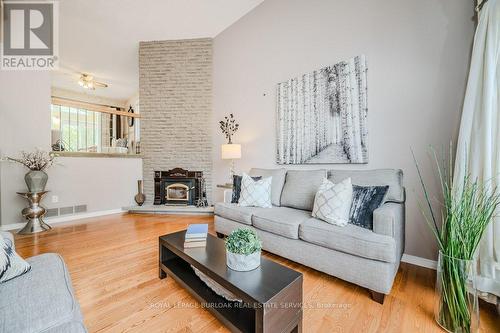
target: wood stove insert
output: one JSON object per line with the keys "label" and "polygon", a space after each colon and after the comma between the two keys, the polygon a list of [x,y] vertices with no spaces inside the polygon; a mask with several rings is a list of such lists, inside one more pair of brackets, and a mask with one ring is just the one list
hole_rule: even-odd
{"label": "wood stove insert", "polygon": [[202,187],[203,175],[202,171],[190,171],[180,168],[176,168],[166,171],[154,171],[154,190],[155,188],[154,204],[157,205],[165,204],[170,205],[195,205],[198,199],[200,199],[202,195]]}

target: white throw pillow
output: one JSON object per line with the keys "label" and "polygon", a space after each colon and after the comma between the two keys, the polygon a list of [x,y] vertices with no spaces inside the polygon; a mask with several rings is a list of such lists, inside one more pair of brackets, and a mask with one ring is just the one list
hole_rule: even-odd
{"label": "white throw pillow", "polygon": [[3,238],[0,234],[0,283],[8,281],[29,271],[31,268],[30,264],[21,258]]}
{"label": "white throw pillow", "polygon": [[312,214],[312,216],[338,226],[344,226],[348,224],[350,210],[352,202],[352,197],[353,191],[350,177],[337,184],[334,183],[325,178],[323,182],[316,193]]}
{"label": "white throw pillow", "polygon": [[247,207],[252,206],[257,207],[270,208],[272,207],[271,198],[271,189],[272,177],[263,178],[259,180],[255,181],[251,177],[244,173],[243,172],[242,176],[240,197],[238,202],[238,206],[242,206]]}

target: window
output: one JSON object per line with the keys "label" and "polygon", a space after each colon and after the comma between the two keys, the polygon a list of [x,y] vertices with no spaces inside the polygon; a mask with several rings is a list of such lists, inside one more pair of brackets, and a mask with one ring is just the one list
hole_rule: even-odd
{"label": "window", "polygon": [[80,151],[87,152],[96,152],[101,151],[97,148],[101,146],[102,138],[101,134],[102,114],[97,112],[65,106],[52,104],[51,108],[52,120],[52,149],[58,151],[65,151],[76,152]]}
{"label": "window", "polygon": [[[139,118],[137,113],[132,114],[124,111],[122,109],[67,100],[57,98],[53,98],[51,108],[51,139],[53,151],[66,152],[104,153],[125,154],[133,154],[137,153],[139,138],[138,132]],[[134,119],[133,123],[130,119]]]}

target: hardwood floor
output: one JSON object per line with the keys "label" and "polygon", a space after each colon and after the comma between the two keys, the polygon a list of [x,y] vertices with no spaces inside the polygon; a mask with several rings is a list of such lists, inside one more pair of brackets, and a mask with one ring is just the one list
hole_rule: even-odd
{"label": "hardwood floor", "polygon": [[[88,223],[77,222],[56,225],[53,230],[45,233],[27,236],[16,236],[17,250],[24,258],[47,252],[57,252],[63,256],[69,268],[77,297],[81,305],[87,328],[91,332],[227,332],[226,328],[204,309],[183,289],[171,279],[158,280],[158,236],[185,229],[188,223],[209,223],[213,234],[213,217],[190,216],[135,215],[129,214],[88,219]],[[400,268],[391,294],[386,297],[384,306],[372,301],[367,290],[266,252],[265,256],[304,273],[304,311],[303,332],[444,332],[434,323],[433,312],[435,271],[403,263]],[[494,307],[481,302],[481,332],[500,332],[500,320]]]}

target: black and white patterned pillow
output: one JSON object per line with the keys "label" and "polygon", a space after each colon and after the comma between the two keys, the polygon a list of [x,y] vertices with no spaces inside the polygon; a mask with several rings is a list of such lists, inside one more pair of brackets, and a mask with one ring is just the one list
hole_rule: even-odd
{"label": "black and white patterned pillow", "polygon": [[[233,175],[233,183],[232,194],[231,203],[238,203],[240,195],[241,189],[241,184],[242,176],[237,175]],[[257,177],[251,177],[252,179],[256,181],[261,179],[263,177],[259,176],[255,176]]]}
{"label": "black and white patterned pillow", "polygon": [[271,189],[272,177],[268,177],[257,181],[253,180],[251,177],[244,173],[243,173],[242,177],[240,199],[239,197],[238,206],[247,207],[257,207],[270,208],[272,207],[271,200]]}
{"label": "black and white patterned pillow", "polygon": [[379,207],[383,202],[389,187],[390,186],[363,186],[353,185],[353,194],[349,222],[350,223],[373,231],[373,211]]}
{"label": "black and white patterned pillow", "polygon": [[346,226],[348,223],[353,191],[350,177],[337,184],[334,183],[325,178],[322,184],[319,188],[315,196],[314,204],[312,212],[312,216],[329,223],[339,226]]}
{"label": "black and white patterned pillow", "polygon": [[6,282],[27,272],[31,269],[30,264],[21,258],[4,239],[0,235],[0,283]]}

